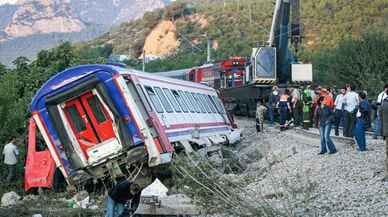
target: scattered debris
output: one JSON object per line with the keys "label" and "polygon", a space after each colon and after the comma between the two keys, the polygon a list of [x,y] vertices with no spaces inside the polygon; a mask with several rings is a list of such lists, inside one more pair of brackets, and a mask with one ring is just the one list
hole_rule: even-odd
{"label": "scattered debris", "polygon": [[136,215],[157,216],[197,216],[200,214],[199,209],[195,206],[190,198],[183,194],[175,194],[171,195],[162,197],[153,196],[155,197],[142,197],[138,208],[135,213]]}
{"label": "scattered debris", "polygon": [[84,208],[82,209],[88,208],[90,200],[89,201],[89,196],[88,192],[84,191],[81,191],[79,192],[72,198],[75,202],[77,209],[78,207],[80,208]]}
{"label": "scattered debris", "polygon": [[17,203],[21,198],[16,192],[12,191],[4,194],[3,195],[1,199],[1,206],[3,207],[7,207],[16,205]]}
{"label": "scattered debris", "polygon": [[141,194],[142,197],[165,197],[167,196],[168,188],[165,186],[163,184],[159,179],[156,179],[153,183],[144,189],[143,190]]}
{"label": "scattered debris", "polygon": [[169,189],[157,178],[153,183],[144,189],[141,194],[140,204],[135,212],[135,215],[160,216],[194,216],[199,215],[199,210],[192,202],[190,198],[183,194],[167,195]]}

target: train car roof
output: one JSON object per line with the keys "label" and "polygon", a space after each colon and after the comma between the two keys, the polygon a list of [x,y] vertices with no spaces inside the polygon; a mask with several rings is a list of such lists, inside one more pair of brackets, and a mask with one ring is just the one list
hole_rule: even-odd
{"label": "train car roof", "polygon": [[37,92],[33,98],[30,107],[31,112],[40,110],[39,107],[39,102],[47,96],[58,91],[64,91],[72,87],[69,85],[75,82],[92,74],[103,71],[106,75],[107,72],[110,78],[117,74],[126,75],[136,75],[141,76],[145,78],[156,78],[162,81],[168,81],[177,85],[183,85],[190,86],[194,88],[200,88],[204,89],[213,90],[213,89],[205,85],[187,81],[166,77],[162,76],[152,73],[147,73],[143,72],[133,69],[125,68],[113,65],[95,64],[91,65],[82,65],[66,69],[63,71],[59,72],[46,81]]}
{"label": "train car roof", "polygon": [[171,71],[159,72],[152,73],[152,74],[164,76],[178,76],[183,75],[192,70],[192,68],[188,68],[186,69],[175,70]]}

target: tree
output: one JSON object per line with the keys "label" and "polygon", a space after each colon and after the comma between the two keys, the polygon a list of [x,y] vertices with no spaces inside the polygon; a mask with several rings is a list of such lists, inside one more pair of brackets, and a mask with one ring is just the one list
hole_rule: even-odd
{"label": "tree", "polygon": [[372,96],[376,95],[387,80],[388,76],[388,68],[386,67],[388,64],[388,36],[380,32],[366,33],[359,39],[348,38],[340,42],[336,48],[322,50],[314,54],[312,58],[315,71],[319,82],[332,86],[334,83],[338,86],[342,86],[348,83],[355,85],[360,90],[366,90]]}
{"label": "tree", "polygon": [[7,73],[7,69],[6,66],[0,63],[0,79]]}
{"label": "tree", "polygon": [[15,67],[16,65],[16,70],[21,71],[23,71],[27,69],[28,67],[29,59],[27,57],[21,56],[17,58],[12,62]]}

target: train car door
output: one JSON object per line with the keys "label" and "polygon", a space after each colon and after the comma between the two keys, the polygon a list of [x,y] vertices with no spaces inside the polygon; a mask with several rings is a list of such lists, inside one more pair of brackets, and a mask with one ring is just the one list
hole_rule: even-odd
{"label": "train car door", "polygon": [[[28,143],[26,163],[25,167],[24,180],[24,188],[27,192],[30,188],[41,187],[51,188],[55,170],[55,163],[48,149],[45,149],[46,145],[44,143],[43,139],[39,140],[35,121],[31,118],[29,122],[28,135]],[[37,147],[40,145],[40,148]]]}
{"label": "train car door", "polygon": [[[64,110],[66,118],[68,121],[86,159],[90,161],[95,161],[105,156],[110,154],[118,149],[120,145],[115,134],[113,127],[113,120],[105,108],[96,94],[91,92],[87,92],[79,97],[65,102]],[[109,145],[109,147],[105,146]]]}

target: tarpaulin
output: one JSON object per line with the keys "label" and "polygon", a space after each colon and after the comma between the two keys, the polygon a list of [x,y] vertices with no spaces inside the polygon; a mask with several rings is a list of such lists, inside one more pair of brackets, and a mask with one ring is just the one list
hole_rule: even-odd
{"label": "tarpaulin", "polygon": [[36,125],[33,119],[31,117],[29,124],[28,147],[27,153],[27,157],[25,169],[24,186],[25,190],[27,191],[32,188],[37,187],[42,187],[51,188],[52,186],[53,178],[55,170],[55,163],[51,156],[49,151],[47,148],[42,151],[37,151],[36,144],[37,146],[36,137]]}

